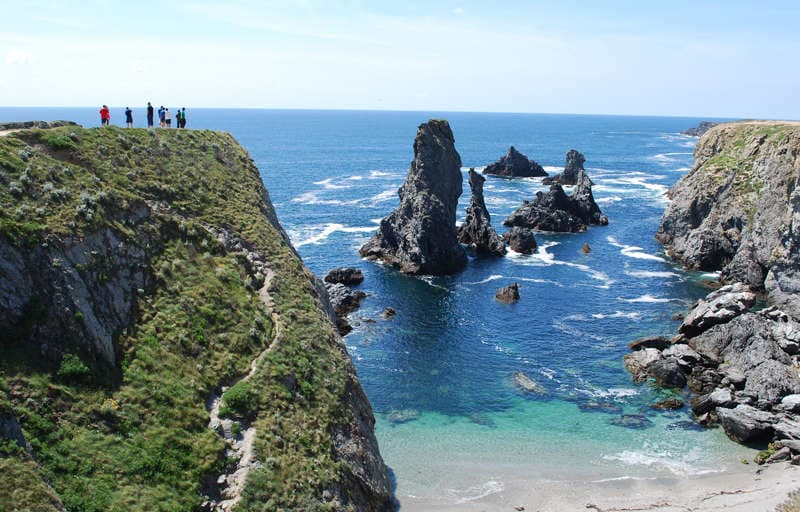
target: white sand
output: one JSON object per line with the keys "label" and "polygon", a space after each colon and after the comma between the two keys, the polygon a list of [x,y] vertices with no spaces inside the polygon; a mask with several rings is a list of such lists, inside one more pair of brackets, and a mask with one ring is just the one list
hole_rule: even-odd
{"label": "white sand", "polygon": [[458,502],[433,501],[399,496],[403,512],[426,511],[510,511],[523,507],[525,511],[550,512],[592,511],[601,512],[644,511],[672,512],[705,511],[773,512],[776,506],[785,501],[790,492],[800,487],[800,468],[786,464],[775,464],[768,466],[742,465],[741,470],[695,477],[646,480],[621,480],[601,482],[557,482],[523,481],[506,483],[503,489],[480,498]]}

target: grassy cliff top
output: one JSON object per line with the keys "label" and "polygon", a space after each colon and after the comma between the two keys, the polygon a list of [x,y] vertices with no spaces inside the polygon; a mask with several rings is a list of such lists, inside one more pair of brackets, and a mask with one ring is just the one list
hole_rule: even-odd
{"label": "grassy cliff top", "polygon": [[[9,440],[0,443],[0,464],[8,480],[0,489],[0,503],[13,503],[21,510],[55,510],[61,502],[69,511],[198,510],[210,480],[231,468],[222,438],[208,428],[207,402],[212,394],[255,368],[252,377],[222,401],[236,428],[256,428],[254,451],[260,467],[250,472],[238,510],[297,510],[334,508],[322,499],[324,489],[335,488],[343,470],[333,453],[331,430],[351,421],[343,403],[351,365],[329,321],[315,302],[311,275],[294,252],[276,220],[259,173],[246,151],[228,134],[211,131],[65,127],[17,131],[0,137],[0,241],[28,256],[71,245],[104,228],[127,244],[140,245],[147,255],[146,270],[157,285],[138,296],[132,325],[116,338],[118,380],[98,377],[84,352],[66,352],[54,363],[42,360],[29,348],[37,336],[37,314],[27,314],[0,337],[0,417],[16,417],[29,446],[27,452]],[[247,261],[225,249],[213,232],[222,230],[263,256],[274,276],[268,289],[272,304],[258,296],[261,282]],[[87,280],[103,278],[91,268],[71,268]],[[64,263],[51,258],[47,272],[58,272]],[[146,222],[136,218],[142,207],[152,211]],[[48,298],[37,298],[40,309]],[[141,237],[146,223],[147,242]]]}

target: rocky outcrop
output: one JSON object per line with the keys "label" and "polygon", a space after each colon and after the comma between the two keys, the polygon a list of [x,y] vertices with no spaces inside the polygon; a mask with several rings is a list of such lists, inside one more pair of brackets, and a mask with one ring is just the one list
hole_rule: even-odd
{"label": "rocky outcrop", "polygon": [[547,172],[536,162],[530,159],[518,151],[511,145],[506,155],[502,157],[496,162],[485,167],[482,173],[505,177],[542,177],[547,176]]}
{"label": "rocky outcrop", "polygon": [[56,121],[36,121],[14,122],[8,122],[0,123],[0,132],[5,131],[30,129],[34,128],[45,129],[55,128],[65,126],[80,126],[76,123],[71,121],[58,120]]}
{"label": "rocky outcrop", "polygon": [[503,241],[508,244],[510,249],[515,252],[522,254],[530,254],[534,253],[537,247],[537,243],[534,235],[531,230],[517,226],[513,226],[510,230],[503,234]]}
{"label": "rocky outcrop", "polygon": [[447,120],[432,120],[419,126],[414,143],[414,157],[406,181],[399,190],[400,206],[388,216],[381,221],[378,231],[359,251],[362,256],[372,260],[380,260],[406,273],[438,275],[450,274],[463,269],[467,260],[464,249],[458,242],[455,223],[455,215],[458,199],[462,192],[461,158],[455,148],[453,134]]}
{"label": "rocky outcrop", "polygon": [[343,267],[341,268],[333,269],[325,276],[324,280],[326,283],[337,284],[342,284],[346,286],[354,286],[360,284],[365,279],[362,271],[353,267]]}
{"label": "rocky outcrop", "polygon": [[575,185],[578,181],[579,175],[582,172],[586,173],[584,168],[585,158],[583,154],[574,149],[570,149],[567,153],[564,171],[552,177],[545,178],[542,184],[559,184],[567,186]]}
{"label": "rocky outcrop", "polygon": [[[800,124],[754,123],[724,123],[711,129],[701,138],[695,149],[695,166],[667,193],[672,200],[662,218],[656,237],[665,247],[669,255],[690,268],[711,271],[721,270],[723,281],[744,283],[756,289],[763,289],[770,269],[775,268],[781,274],[769,276],[770,288],[776,296],[788,297],[799,283],[793,276],[799,260],[796,247],[800,202],[796,192],[800,171]],[[780,293],[784,289],[790,293]]]}
{"label": "rocky outcrop", "polygon": [[518,283],[514,283],[508,286],[500,288],[496,293],[495,297],[497,301],[508,304],[513,303],[518,301],[520,297],[519,292],[519,287]]}
{"label": "rocky outcrop", "polygon": [[469,182],[471,190],[471,202],[466,213],[466,220],[458,229],[458,241],[472,248],[479,253],[497,255],[504,255],[506,250],[504,242],[491,225],[490,216],[486,208],[483,195],[483,185],[485,178],[470,168],[469,173]]}
{"label": "rocky outcrop", "polygon": [[690,337],[698,335],[716,325],[726,323],[754,305],[756,301],[756,295],[747,286],[740,283],[725,286],[711,293],[703,300],[698,302],[686,316],[678,330],[682,334]]}
{"label": "rocky outcrop", "polygon": [[325,282],[325,288],[335,315],[335,323],[340,334],[344,335],[353,330],[347,319],[348,315],[356,310],[360,307],[360,301],[368,295],[364,292],[359,290],[353,290],[344,284]]}
{"label": "rocky outcrop", "polygon": [[693,127],[685,130],[681,132],[682,134],[697,137],[704,135],[707,131],[719,124],[714,122],[705,121],[701,121],[697,127]]}
{"label": "rocky outcrop", "polygon": [[513,378],[516,385],[525,392],[539,395],[543,395],[547,393],[545,388],[540,384],[535,381],[523,372],[514,372]]}
{"label": "rocky outcrop", "polygon": [[608,219],[602,213],[594,200],[591,188],[591,181],[582,169],[576,179],[576,185],[572,195],[568,196],[559,184],[553,184],[547,193],[537,192],[536,197],[533,202],[526,201],[503,222],[505,226],[516,226],[543,231],[566,232],[576,232],[585,231],[589,225],[608,225]]}

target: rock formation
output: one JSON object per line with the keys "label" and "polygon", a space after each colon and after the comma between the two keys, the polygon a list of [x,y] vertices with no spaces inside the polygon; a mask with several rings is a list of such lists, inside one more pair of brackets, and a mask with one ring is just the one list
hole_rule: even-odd
{"label": "rock formation", "polygon": [[326,283],[337,284],[342,284],[346,286],[352,286],[357,285],[363,282],[364,276],[362,271],[353,267],[343,267],[331,270],[325,277],[324,280]]}
{"label": "rock formation", "polygon": [[534,234],[531,230],[517,226],[514,226],[503,235],[503,239],[509,246],[512,251],[522,254],[531,254],[535,252],[537,245]]}
{"label": "rock formation", "polygon": [[701,121],[697,127],[693,127],[685,130],[680,133],[691,136],[699,137],[705,134],[709,130],[719,124],[714,122],[705,121]]}
{"label": "rock formation", "polygon": [[520,297],[519,292],[519,287],[518,283],[514,283],[508,286],[500,288],[496,293],[495,297],[497,301],[508,304],[513,303],[518,301]]}
{"label": "rock formation", "polygon": [[583,154],[574,149],[570,149],[567,153],[564,171],[552,177],[545,178],[542,184],[559,184],[567,186],[571,186],[577,183],[580,172],[585,172],[583,164],[585,163],[585,158]]}
{"label": "rock formation", "polygon": [[[157,510],[165,507],[183,510],[246,510],[269,503],[273,509],[393,510],[389,478],[373,433],[374,417],[343,343],[332,327],[333,314],[324,287],[303,264],[280,225],[254,162],[229,134],[201,130],[173,131],[66,126],[18,131],[0,137],[0,255],[0,389],[0,437],[27,443],[27,450],[6,451],[2,461],[6,488],[19,490],[13,505],[20,510]],[[6,212],[41,211],[34,225]],[[273,479],[275,467],[302,478]]]}
{"label": "rock formation", "polygon": [[470,168],[469,173],[469,182],[471,190],[471,203],[467,210],[465,222],[458,229],[458,241],[472,248],[479,253],[498,255],[504,255],[506,251],[505,244],[491,225],[490,216],[486,208],[483,195],[483,185],[485,178]]}
{"label": "rock formation", "polygon": [[352,329],[347,319],[348,315],[360,307],[360,301],[368,295],[364,292],[359,290],[354,290],[340,283],[325,283],[325,287],[332,307],[335,314],[335,323],[340,334],[344,335],[350,332]]}
{"label": "rock formation", "polygon": [[511,145],[506,155],[502,157],[496,162],[485,167],[482,173],[505,177],[542,177],[547,176],[546,171],[536,162],[530,159],[518,151]]}
{"label": "rock formation", "polygon": [[608,221],[607,217],[603,215],[593,198],[591,181],[582,169],[577,174],[575,190],[569,197],[558,183],[552,184],[548,192],[537,192],[536,197],[532,202],[526,201],[503,222],[505,226],[518,226],[541,231],[570,232],[576,232],[585,231],[589,225],[606,225]]}
{"label": "rock formation", "polygon": [[461,159],[454,146],[454,138],[448,122],[443,120],[432,120],[419,126],[414,143],[414,156],[407,179],[399,190],[400,206],[388,216],[381,221],[378,231],[360,250],[360,254],[369,259],[380,260],[406,273],[440,275],[453,273],[463,269],[467,260],[465,251],[458,242],[455,223],[455,215],[458,199],[462,192]]}

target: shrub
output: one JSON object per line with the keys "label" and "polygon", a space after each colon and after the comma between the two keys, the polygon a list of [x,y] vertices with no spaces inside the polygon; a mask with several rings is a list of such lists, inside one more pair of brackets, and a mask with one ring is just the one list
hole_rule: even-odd
{"label": "shrub", "polygon": [[225,416],[236,414],[244,416],[253,413],[257,404],[257,396],[248,381],[241,381],[225,392],[222,397],[223,405],[219,415]]}
{"label": "shrub", "polygon": [[77,149],[77,145],[69,136],[54,132],[52,132],[45,135],[42,140],[51,147],[56,150],[72,150]]}
{"label": "shrub", "polygon": [[75,381],[77,382],[85,380],[90,374],[90,370],[77,355],[67,353],[62,358],[57,374],[61,379],[68,381]]}

